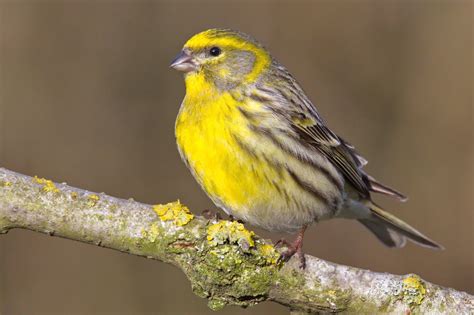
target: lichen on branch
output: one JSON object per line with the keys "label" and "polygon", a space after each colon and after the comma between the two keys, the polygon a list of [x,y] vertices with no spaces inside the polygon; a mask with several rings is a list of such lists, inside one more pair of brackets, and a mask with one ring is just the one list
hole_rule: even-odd
{"label": "lichen on branch", "polygon": [[375,313],[446,313],[463,314],[474,313],[474,297],[468,294],[432,284],[415,275],[400,276],[374,272],[336,264],[308,256],[306,270],[300,270],[296,260],[283,264],[278,259],[280,255],[270,242],[263,239],[237,221],[209,220],[192,214],[189,209],[178,201],[162,205],[148,205],[131,200],[126,200],[71,187],[65,184],[58,184],[47,179],[23,175],[0,168],[0,234],[16,227],[80,241],[170,263],[181,269],[191,282],[191,288],[198,296],[208,299],[208,306],[216,311],[227,305],[250,306],[263,301],[273,301],[288,306],[291,310],[301,313],[324,312]]}

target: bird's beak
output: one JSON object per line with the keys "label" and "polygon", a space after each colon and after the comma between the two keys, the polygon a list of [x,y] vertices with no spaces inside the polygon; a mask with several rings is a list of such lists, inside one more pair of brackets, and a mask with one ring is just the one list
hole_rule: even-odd
{"label": "bird's beak", "polygon": [[197,66],[194,60],[189,51],[185,50],[182,50],[172,62],[170,66],[172,68],[186,73],[197,69]]}

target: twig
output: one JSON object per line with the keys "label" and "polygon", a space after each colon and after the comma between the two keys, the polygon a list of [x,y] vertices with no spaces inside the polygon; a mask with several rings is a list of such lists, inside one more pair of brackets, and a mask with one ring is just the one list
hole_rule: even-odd
{"label": "twig", "polygon": [[401,276],[374,272],[336,264],[308,256],[306,270],[299,270],[297,258],[281,266],[277,261],[279,255],[272,245],[244,228],[240,223],[227,221],[210,221],[202,217],[195,217],[179,202],[154,206],[144,204],[131,200],[124,200],[71,187],[65,184],[56,184],[48,180],[26,176],[0,168],[0,232],[5,233],[12,228],[21,228],[80,241],[170,263],[181,269],[190,280],[193,291],[200,296],[206,298],[211,309],[219,309],[227,305],[249,306],[267,300],[274,301],[287,306],[296,313],[337,312],[378,313],[382,312],[404,314],[412,312],[465,314],[474,313],[474,297],[466,293],[443,287],[425,281],[414,275]]}

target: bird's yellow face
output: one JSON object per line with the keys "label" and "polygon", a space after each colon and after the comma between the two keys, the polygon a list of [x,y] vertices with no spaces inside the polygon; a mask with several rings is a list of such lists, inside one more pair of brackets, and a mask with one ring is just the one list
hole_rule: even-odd
{"label": "bird's yellow face", "polygon": [[269,54],[260,44],[241,33],[229,30],[211,29],[195,35],[186,42],[181,52],[171,64],[174,69],[184,72],[186,77],[186,81],[194,81],[198,78],[212,84],[220,90],[230,90],[242,84],[247,84],[255,82],[260,75],[271,63],[271,58]]}

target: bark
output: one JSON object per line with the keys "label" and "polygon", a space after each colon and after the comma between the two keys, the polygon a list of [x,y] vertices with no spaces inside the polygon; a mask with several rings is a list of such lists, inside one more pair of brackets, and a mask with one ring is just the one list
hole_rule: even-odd
{"label": "bark", "polygon": [[300,271],[297,258],[283,264],[278,261],[279,254],[269,242],[262,239],[239,223],[222,220],[210,220],[192,215],[186,207],[178,202],[154,206],[95,193],[42,179],[30,177],[0,168],[0,232],[5,233],[14,228],[21,228],[79,241],[161,261],[175,265],[187,275],[194,293],[208,300],[209,307],[216,310],[228,305],[248,306],[264,301],[273,301],[288,306],[294,314],[328,312],[371,313],[442,313],[463,314],[474,313],[474,297],[466,293],[432,284],[413,274],[402,276],[376,272],[335,264],[307,255],[307,268]]}

